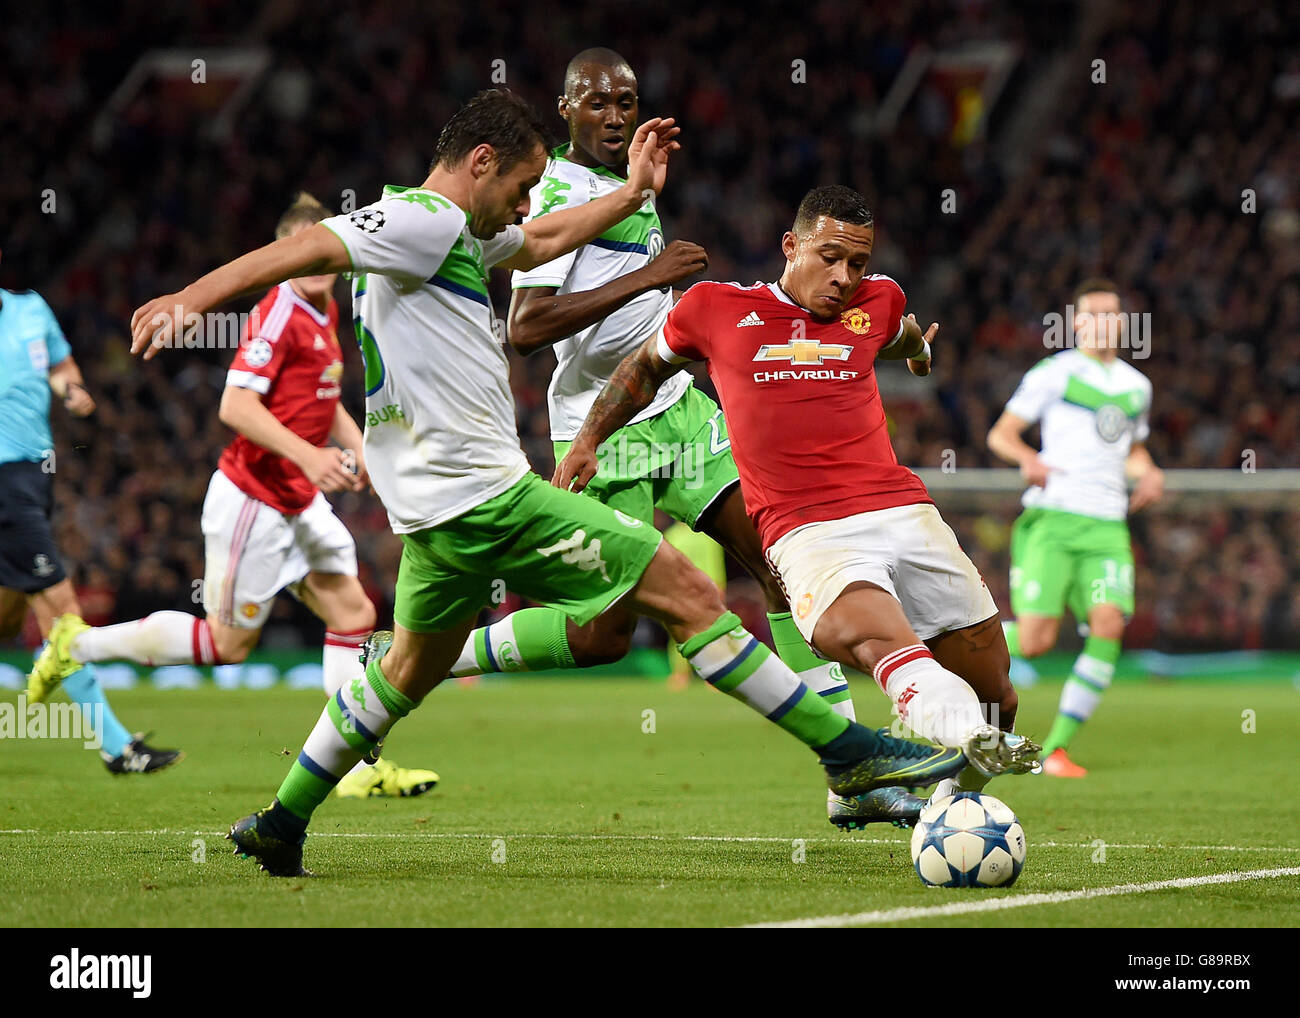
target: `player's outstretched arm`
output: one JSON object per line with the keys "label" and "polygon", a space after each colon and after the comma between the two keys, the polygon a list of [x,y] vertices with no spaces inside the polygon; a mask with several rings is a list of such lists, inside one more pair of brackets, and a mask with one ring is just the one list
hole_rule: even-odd
{"label": "player's outstretched arm", "polygon": [[595,401],[569,451],[557,467],[552,479],[553,486],[578,492],[584,489],[598,469],[597,448],[612,434],[624,426],[651,403],[663,382],[680,370],[680,365],[669,364],[658,355],[657,338],[653,336],[623,360]]}
{"label": "player's outstretched arm", "polygon": [[511,346],[520,354],[527,356],[544,349],[603,319],[632,300],[651,290],[669,287],[708,267],[708,255],[702,246],[683,240],[674,240],[655,258],[646,265],[591,290],[559,295],[557,287],[520,286],[514,290],[508,315],[508,336]]}
{"label": "player's outstretched arm", "polygon": [[348,253],[341,240],[327,228],[318,224],[244,255],[203,276],[178,293],[158,297],[137,309],[132,317],[132,352],[150,360],[161,349],[174,344],[181,337],[187,316],[199,315],[231,299],[245,294],[261,292],[284,280],[301,276],[343,272],[352,268]]}
{"label": "player's outstretched arm", "polygon": [[511,258],[498,264],[502,268],[527,270],[548,262],[587,243],[637,211],[644,202],[660,192],[665,182],[669,154],[681,147],[674,139],[680,130],[671,118],[653,118],[639,126],[629,149],[628,179],[624,185],[610,194],[575,208],[550,213],[523,224],[524,244]]}
{"label": "player's outstretched arm", "polygon": [[49,370],[48,380],[51,390],[64,404],[70,414],[77,417],[85,417],[94,412],[96,404],[85,387],[82,373],[72,356],[68,356]]}
{"label": "player's outstretched arm", "polygon": [[1161,498],[1164,491],[1164,472],[1155,464],[1144,443],[1133,443],[1125,462],[1125,478],[1135,480],[1136,484],[1130,498],[1129,512],[1136,512]]}

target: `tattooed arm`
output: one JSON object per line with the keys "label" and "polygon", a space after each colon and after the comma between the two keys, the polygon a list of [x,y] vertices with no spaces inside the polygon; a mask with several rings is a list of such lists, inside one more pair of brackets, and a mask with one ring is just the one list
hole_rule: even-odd
{"label": "tattooed arm", "polygon": [[651,403],[662,383],[680,370],[680,365],[665,362],[657,351],[657,337],[653,336],[623,360],[595,401],[582,427],[568,452],[555,470],[552,480],[553,486],[577,492],[583,490],[598,470],[598,448],[609,436],[624,426]]}

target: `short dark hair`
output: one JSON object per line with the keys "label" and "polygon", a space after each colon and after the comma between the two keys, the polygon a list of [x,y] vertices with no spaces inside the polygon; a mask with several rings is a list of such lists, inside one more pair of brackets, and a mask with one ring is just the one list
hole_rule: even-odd
{"label": "short dark hair", "polygon": [[861,226],[873,226],[874,216],[862,195],[850,188],[840,185],[828,185],[811,189],[801,201],[791,230],[800,237],[810,232],[819,217],[824,215],[839,221]]}
{"label": "short dark hair", "polygon": [[634,78],[636,77],[629,63],[615,50],[605,47],[592,47],[584,50],[574,56],[566,67],[563,86],[563,96],[573,99],[582,70],[589,65],[606,67],[615,70],[625,70]]}
{"label": "short dark hair", "polygon": [[481,144],[490,144],[498,156],[498,172],[506,172],[534,152],[538,146],[547,148],[547,129],[537,112],[530,104],[507,89],[489,89],[478,92],[448,120],[438,138],[431,167],[442,166],[449,169],[457,167],[472,150]]}
{"label": "short dark hair", "polygon": [[1100,277],[1092,277],[1082,281],[1073,290],[1071,303],[1076,305],[1083,295],[1091,293],[1110,293],[1120,296],[1120,290],[1116,283],[1109,279]]}

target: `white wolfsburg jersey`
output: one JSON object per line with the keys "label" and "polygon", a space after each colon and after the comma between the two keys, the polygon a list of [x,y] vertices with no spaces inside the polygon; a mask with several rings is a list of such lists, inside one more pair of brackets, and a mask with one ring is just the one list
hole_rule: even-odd
{"label": "white wolfsburg jersey", "polygon": [[1152,384],[1140,371],[1118,358],[1106,363],[1073,348],[1044,359],[1025,375],[1005,410],[1030,423],[1041,420],[1042,447],[1040,458],[1053,469],[1045,487],[1030,487],[1021,500],[1026,507],[1049,508],[1102,519],[1126,519],[1128,500],[1124,465],[1133,444],[1148,438]]}
{"label": "white wolfsburg jersey", "polygon": [[487,268],[515,254],[525,239],[520,227],[512,226],[485,242],[471,236],[466,213],[444,196],[428,190],[387,187],[380,202],[323,221],[345,244],[352,262],[354,327],[365,358],[366,419],[364,449],[368,470],[396,533],[414,532],[449,521],[509,488],[530,469],[519,441],[502,340],[494,334],[492,310],[487,289]]}
{"label": "white wolfsburg jersey", "polygon": [[[575,439],[595,399],[623,359],[660,330],[672,305],[671,286],[667,291],[651,290],[637,297],[602,320],[553,345],[558,363],[548,390],[551,436],[556,442]],[[513,273],[512,287],[557,287],[559,294],[589,291],[648,264],[665,247],[660,223],[652,198],[641,209],[578,250],[531,269]],[[562,157],[567,145],[554,152],[537,187],[530,194],[530,219],[557,210],[576,207],[616,190],[627,182],[604,169],[591,170]],[[683,396],[692,380],[684,370],[664,382],[651,404],[628,423],[636,423],[660,414]]]}

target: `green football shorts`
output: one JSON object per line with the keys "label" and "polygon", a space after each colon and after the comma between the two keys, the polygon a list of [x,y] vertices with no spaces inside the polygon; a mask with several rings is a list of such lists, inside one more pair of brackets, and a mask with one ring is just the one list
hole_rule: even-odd
{"label": "green football shorts", "polygon": [[561,610],[581,626],[603,612],[637,584],[660,544],[660,534],[651,526],[584,496],[557,489],[531,472],[507,490],[453,520],[425,530],[401,535],[404,544],[396,587],[394,617],[401,626],[413,632],[439,632],[450,628],[508,590]]}
{"label": "green football shorts", "polygon": [[[653,524],[655,507],[696,530],[701,515],[739,480],[721,408],[692,385],[677,402],[653,418],[623,427],[598,448],[598,473],[582,492],[638,520]],[[554,442],[557,465],[569,451],[572,442]]]}
{"label": "green football shorts", "polygon": [[1053,509],[1035,508],[1026,509],[1014,523],[1011,540],[1011,599],[1014,616],[1033,615],[1060,617],[1067,605],[1079,623],[1086,622],[1090,610],[1098,604],[1115,604],[1129,617],[1134,611],[1134,564],[1128,527],[1125,520],[1105,520]]}

